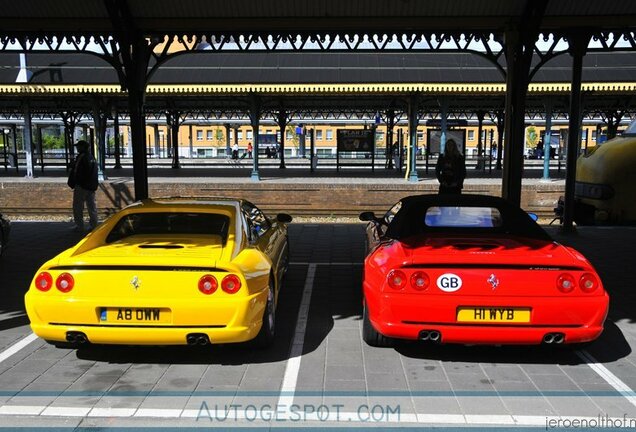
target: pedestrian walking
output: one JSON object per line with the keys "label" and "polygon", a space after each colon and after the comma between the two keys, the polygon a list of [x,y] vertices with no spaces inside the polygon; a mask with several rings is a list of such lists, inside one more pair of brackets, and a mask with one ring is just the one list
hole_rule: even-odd
{"label": "pedestrian walking", "polygon": [[97,163],[89,149],[89,143],[83,140],[79,140],[75,145],[77,148],[78,153],[76,158],[71,165],[68,181],[68,186],[73,189],[73,215],[75,225],[73,229],[78,232],[84,232],[84,220],[83,215],[84,205],[86,205],[89,217],[89,222],[91,231],[97,226],[98,220],[95,192],[98,187],[98,174]]}
{"label": "pedestrian walking", "polygon": [[439,155],[436,166],[436,176],[440,184],[439,189],[439,194],[460,194],[463,187],[463,183],[466,176],[465,158],[459,151],[456,143],[452,138],[446,141],[444,153]]}

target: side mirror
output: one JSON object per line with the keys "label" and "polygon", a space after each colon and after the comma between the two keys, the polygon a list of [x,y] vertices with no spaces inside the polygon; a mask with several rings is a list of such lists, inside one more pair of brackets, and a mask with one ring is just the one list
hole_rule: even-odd
{"label": "side mirror", "polygon": [[279,222],[284,223],[288,223],[292,222],[292,216],[288,215],[290,214],[283,213],[279,213],[278,215],[277,213],[276,220]]}
{"label": "side mirror", "polygon": [[370,211],[366,211],[368,212],[363,212],[359,215],[359,219],[362,221],[371,222],[377,222],[377,219],[374,213]]}
{"label": "side mirror", "polygon": [[537,214],[532,212],[529,212],[527,213],[530,218],[534,221],[537,222],[538,220],[539,219]]}

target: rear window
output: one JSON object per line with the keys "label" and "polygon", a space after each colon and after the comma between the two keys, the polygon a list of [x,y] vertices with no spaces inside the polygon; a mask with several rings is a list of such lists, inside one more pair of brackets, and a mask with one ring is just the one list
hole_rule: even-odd
{"label": "rear window", "polygon": [[498,228],[502,226],[502,218],[498,209],[491,207],[441,207],[429,207],[426,212],[424,218],[424,224],[428,227],[482,228]]}
{"label": "rear window", "polygon": [[129,214],[121,218],[106,238],[106,242],[110,243],[134,235],[216,235],[221,237],[224,244],[226,240],[229,228],[229,217],[224,215],[209,213],[198,213],[172,212],[170,213],[137,213]]}

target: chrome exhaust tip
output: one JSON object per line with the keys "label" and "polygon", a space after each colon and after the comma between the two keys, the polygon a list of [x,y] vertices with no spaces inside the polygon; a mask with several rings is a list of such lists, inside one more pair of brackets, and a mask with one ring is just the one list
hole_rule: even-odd
{"label": "chrome exhaust tip", "polygon": [[552,344],[555,340],[555,336],[551,333],[547,333],[543,338],[543,343],[550,344]]}
{"label": "chrome exhaust tip", "polygon": [[564,341],[565,337],[563,333],[555,333],[554,336],[553,342],[556,344],[562,344]]}
{"label": "chrome exhaust tip", "polygon": [[441,335],[439,331],[431,331],[429,335],[430,335],[430,340],[434,342],[439,342],[441,339]]}
{"label": "chrome exhaust tip", "polygon": [[419,333],[419,339],[422,340],[429,340],[430,336],[430,332],[425,330],[424,330]]}

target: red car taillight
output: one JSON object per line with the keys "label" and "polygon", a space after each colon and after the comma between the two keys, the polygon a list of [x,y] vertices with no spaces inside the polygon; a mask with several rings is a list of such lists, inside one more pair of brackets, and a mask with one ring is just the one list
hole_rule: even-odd
{"label": "red car taillight", "polygon": [[562,273],[557,279],[557,287],[561,292],[565,293],[569,293],[573,291],[575,287],[575,281],[572,275],[566,273]]}
{"label": "red car taillight", "polygon": [[198,286],[199,291],[204,294],[208,295],[213,293],[217,290],[218,286],[217,280],[214,276],[210,275],[204,275],[199,279]]}
{"label": "red car taillight", "polygon": [[57,277],[56,282],[56,286],[58,290],[65,293],[71,291],[74,286],[74,279],[71,274],[67,273],[63,273]]}
{"label": "red car taillight", "polygon": [[427,274],[421,271],[417,271],[411,275],[410,281],[411,283],[411,287],[417,290],[425,290],[429,287],[430,280]]}
{"label": "red car taillight", "polygon": [[238,276],[234,275],[235,274],[231,274],[224,277],[221,284],[222,290],[229,294],[233,294],[239,291],[241,287],[241,282]]}
{"label": "red car taillight", "polygon": [[407,277],[402,271],[398,270],[392,270],[387,277],[387,282],[390,287],[394,289],[399,290],[403,289],[406,285],[407,281]]}
{"label": "red car taillight", "polygon": [[52,286],[53,282],[52,276],[47,272],[42,272],[36,277],[35,281],[35,285],[38,290],[45,292],[49,290]]}
{"label": "red car taillight", "polygon": [[581,277],[579,281],[579,285],[582,291],[589,293],[594,291],[599,287],[599,282],[597,278],[594,274],[590,273],[584,273]]}

